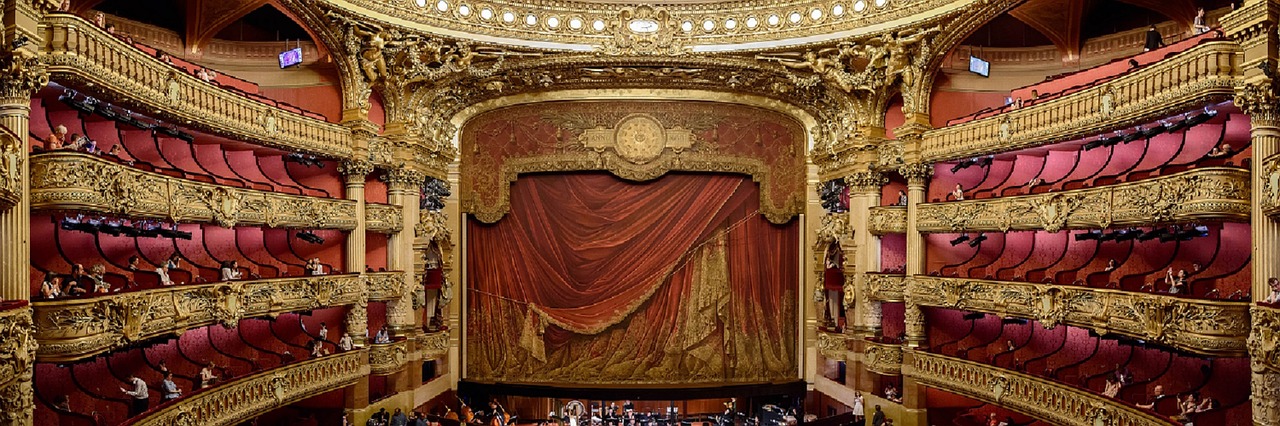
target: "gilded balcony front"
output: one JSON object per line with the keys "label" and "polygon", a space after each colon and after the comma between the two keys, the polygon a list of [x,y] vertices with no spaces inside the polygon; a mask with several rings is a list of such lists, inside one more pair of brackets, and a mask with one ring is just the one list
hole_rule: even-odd
{"label": "gilded balcony front", "polygon": [[53,80],[80,89],[91,89],[97,97],[105,97],[114,104],[127,106],[137,111],[154,112],[158,118],[210,133],[267,146],[340,158],[351,157],[353,138],[350,130],[342,126],[263,103],[203,81],[162,62],[85,20],[72,14],[52,13],[45,16],[40,25],[43,42],[40,59],[46,65]]}
{"label": "gilded balcony front", "polygon": [[1037,320],[1046,327],[1064,324],[1092,329],[1101,334],[1116,333],[1176,348],[1193,353],[1212,356],[1237,357],[1246,355],[1246,343],[1250,330],[1249,303],[1242,301],[1226,301],[1186,298],[1167,295],[1070,286],[1047,285],[1019,282],[914,276],[910,290],[912,300],[919,305],[989,313],[1004,317],[1011,316]]}
{"label": "gilded balcony front", "polygon": [[403,208],[397,205],[379,204],[370,203],[366,205],[365,217],[366,215],[366,230],[371,232],[388,233],[395,233],[400,231],[403,227],[402,212]]}
{"label": "gilded balcony front", "polygon": [[960,124],[926,131],[921,147],[925,162],[936,162],[1021,149],[1081,138],[1158,119],[1173,112],[1190,110],[1204,105],[1207,101],[1228,99],[1233,95],[1242,55],[1238,45],[1230,41],[1209,41],[1163,61],[1119,77],[1109,82],[1024,108]]}
{"label": "gilded balcony front", "polygon": [[402,295],[404,290],[405,276],[403,272],[397,271],[387,272],[364,273],[368,287],[368,299],[382,301],[399,299]]}
{"label": "gilded balcony front", "polygon": [[901,374],[901,370],[903,359],[903,350],[901,344],[883,343],[874,341],[869,339],[864,341],[863,362],[863,366],[869,371],[880,374],[894,376]]}
{"label": "gilded balcony front", "polygon": [[33,209],[57,211],[88,211],[139,218],[154,218],[177,222],[214,223],[224,227],[240,225],[261,225],[276,227],[349,230],[356,227],[356,202],[348,200],[300,196],[225,186],[177,178],[142,170],[92,155],[74,152],[49,152],[31,156],[30,200]]}
{"label": "gilded balcony front", "polygon": [[1143,411],[1114,399],[1089,391],[1063,385],[1053,381],[966,360],[927,352],[913,351],[909,356],[910,362],[903,366],[903,374],[912,377],[922,385],[971,397],[1025,414],[1058,426],[1166,426],[1175,425],[1174,420]]}
{"label": "gilded balcony front", "polygon": [[817,336],[817,347],[822,356],[828,359],[839,360],[845,360],[848,349],[848,336],[836,332],[818,331]]}
{"label": "gilded balcony front", "polygon": [[86,358],[158,336],[180,333],[188,329],[215,324],[235,327],[241,319],[353,304],[363,301],[364,279],[356,274],[281,278],[178,286],[98,297],[34,302],[34,336],[40,344],[35,356],[42,362],[65,362]]}
{"label": "gilded balcony front", "polygon": [[196,393],[164,408],[147,414],[129,424],[133,426],[158,426],[183,425],[224,426],[235,425],[272,410],[317,395],[351,385],[360,378],[369,374],[366,350],[356,350],[313,359],[257,373],[208,390]]}
{"label": "gilded balcony front", "polygon": [[868,295],[872,300],[883,302],[900,302],[904,301],[904,294],[906,287],[906,275],[895,274],[867,273],[866,276]]}
{"label": "gilded balcony front", "polygon": [[370,372],[375,375],[387,375],[403,369],[410,360],[418,357],[410,353],[410,340],[400,340],[391,343],[381,344],[368,344]]}
{"label": "gilded balcony front", "polygon": [[869,231],[875,235],[883,235],[893,233],[905,233],[907,228],[906,224],[907,220],[907,210],[906,206],[880,206],[873,207],[868,211],[869,217]]}
{"label": "gilded balcony front", "polygon": [[428,333],[423,332],[416,335],[416,345],[419,352],[423,354],[424,358],[433,358],[447,354],[450,347],[450,334],[448,330],[444,330]]}
{"label": "gilded balcony front", "polygon": [[1237,222],[1249,221],[1250,179],[1248,170],[1229,167],[1203,167],[1171,175],[1134,182],[1090,188],[1012,197],[920,204],[918,228],[922,231],[936,233],[978,231],[1043,230],[1054,232],[1064,229],[1095,229],[1113,226],[1138,226],[1211,220]]}

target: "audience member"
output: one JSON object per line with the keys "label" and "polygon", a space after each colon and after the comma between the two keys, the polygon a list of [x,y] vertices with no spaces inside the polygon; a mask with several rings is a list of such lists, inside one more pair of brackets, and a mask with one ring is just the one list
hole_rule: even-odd
{"label": "audience member", "polygon": [[166,286],[172,286],[174,284],[169,275],[170,270],[178,269],[180,257],[180,255],[176,252],[158,268],[156,269],[157,275],[159,273],[161,285]]}
{"label": "audience member", "polygon": [[400,408],[396,408],[395,412],[391,419],[390,426],[408,426],[408,419],[407,417]]}
{"label": "audience member", "polygon": [[909,199],[907,193],[902,190],[898,190],[898,199],[897,206],[907,206],[909,203]]}
{"label": "audience member", "polygon": [[875,410],[873,414],[872,425],[875,426],[882,426],[886,424],[886,416],[882,410],[880,405],[876,405]]}
{"label": "audience member", "polygon": [[1118,394],[1121,388],[1120,382],[1107,378],[1104,391],[1102,392],[1104,396],[1115,398]]}
{"label": "audience member", "polygon": [[321,341],[327,341],[328,329],[326,323],[322,321],[320,324],[320,328],[318,331],[318,339]]}
{"label": "audience member", "polygon": [[310,355],[312,358],[316,358],[328,355],[330,353],[327,348],[325,348],[322,341],[318,340],[313,340],[310,345],[311,349],[310,351]]}
{"label": "audience member", "polygon": [[173,380],[173,374],[167,371],[162,374],[164,378],[161,385],[162,402],[168,402],[178,398],[181,396],[181,390]]}
{"label": "audience member", "polygon": [[964,191],[961,184],[957,183],[954,189],[951,194],[955,201],[964,201]]}
{"label": "audience member", "polygon": [[61,278],[51,272],[47,272],[43,281],[41,284],[40,296],[44,299],[55,299],[62,296],[61,282]]}
{"label": "audience member", "polygon": [[1193,36],[1203,34],[1207,32],[1211,29],[1206,22],[1206,13],[1204,8],[1198,8],[1197,13],[1193,20],[1193,30],[1192,32]]}
{"label": "audience member", "polygon": [[1153,409],[1157,402],[1162,399],[1166,397],[1163,392],[1163,385],[1155,385],[1152,393],[1150,397],[1148,398],[1146,403],[1136,405],[1140,408],[1149,409]]}
{"label": "audience member", "polygon": [[1270,289],[1270,293],[1263,301],[1263,303],[1274,304],[1280,303],[1280,279],[1273,277],[1268,279],[1268,285]]}
{"label": "audience member", "polygon": [[98,27],[102,28],[106,27],[105,14],[101,12],[97,12],[94,16],[94,22]]}
{"label": "audience member", "polygon": [[1233,154],[1233,149],[1229,143],[1223,143],[1222,145],[1213,147],[1210,152],[1206,154],[1206,158],[1220,158],[1229,156]]}
{"label": "audience member", "polygon": [[218,377],[212,372],[216,366],[212,361],[202,367],[199,373],[199,388],[203,389],[212,386],[217,381]]}
{"label": "audience member", "polygon": [[1104,269],[1104,272],[1110,272],[1116,270],[1119,266],[1118,262],[1114,259],[1110,259]]}
{"label": "audience member", "polygon": [[1155,25],[1151,25],[1145,35],[1144,53],[1164,47],[1163,37],[1156,28]]}
{"label": "audience member", "polygon": [[241,279],[241,273],[238,266],[238,261],[232,260],[227,261],[223,261],[220,269],[222,281],[232,281]]}
{"label": "audience member", "polygon": [[865,415],[864,398],[861,392],[855,391],[852,408],[852,416],[853,414],[855,424],[865,424]]}
{"label": "audience member", "polygon": [[111,290],[111,285],[105,279],[105,274],[106,268],[104,264],[98,263],[91,268],[89,278],[93,283],[92,294],[108,294]]}
{"label": "audience member", "polygon": [[64,394],[59,396],[55,398],[54,403],[54,408],[59,410],[68,412],[72,411],[70,405],[69,396]]}
{"label": "audience member", "polygon": [[217,79],[217,73],[214,71],[204,67],[201,67],[197,72],[197,77],[202,80],[206,82],[212,82]]}
{"label": "audience member", "polygon": [[338,346],[339,350],[344,352],[352,350],[354,348],[354,344],[353,339],[349,333],[343,333],[342,337],[339,339]]}
{"label": "audience member", "polygon": [[122,392],[131,398],[131,401],[128,412],[128,417],[134,417],[143,413],[149,408],[149,399],[150,395],[145,381],[135,375],[131,374],[127,378],[126,382],[134,389],[128,390],[124,388],[119,388]]}
{"label": "audience member", "polygon": [[52,133],[45,139],[45,150],[57,150],[62,149],[66,143],[67,129],[64,125],[58,124],[60,125],[55,126]]}
{"label": "audience member", "polygon": [[308,260],[305,268],[308,274],[309,275],[314,276],[325,275],[324,270],[324,265],[321,263],[319,258],[313,258]]}
{"label": "audience member", "polygon": [[111,23],[107,23],[104,27],[105,31],[109,34],[114,36],[117,35],[116,27],[115,25]]}
{"label": "audience member", "polygon": [[376,334],[374,340],[374,344],[386,344],[391,342],[388,329],[386,325],[383,325]]}

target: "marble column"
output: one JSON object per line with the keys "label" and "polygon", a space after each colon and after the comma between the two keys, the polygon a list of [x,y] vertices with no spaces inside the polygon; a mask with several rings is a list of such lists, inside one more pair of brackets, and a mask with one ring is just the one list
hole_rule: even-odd
{"label": "marble column", "polygon": [[[339,171],[344,177],[346,199],[356,201],[357,205],[356,209],[357,225],[350,233],[345,243],[345,261],[344,270],[350,273],[363,273],[366,269],[366,210],[365,181],[374,168],[372,163],[367,161],[348,161],[341,164]],[[365,286],[366,297],[358,304],[348,307],[344,324],[356,347],[364,347],[366,343],[367,321],[367,286]]]}
{"label": "marble column", "polygon": [[924,202],[928,179],[932,174],[933,168],[931,164],[918,163],[902,167],[899,172],[908,180],[908,196],[906,242],[906,266],[905,271],[907,278],[905,295],[905,338],[909,347],[919,347],[925,344],[926,334],[924,316],[920,308],[912,299],[912,277],[924,274],[926,262],[925,239],[918,227],[919,204]]}

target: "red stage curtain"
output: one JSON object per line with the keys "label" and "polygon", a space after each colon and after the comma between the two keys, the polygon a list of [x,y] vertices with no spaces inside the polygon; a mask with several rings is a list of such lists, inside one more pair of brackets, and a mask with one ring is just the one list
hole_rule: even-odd
{"label": "red stage curtain", "polygon": [[771,225],[758,214],[758,188],[749,178],[734,175],[672,174],[648,183],[629,182],[601,173],[522,176],[512,188],[512,213],[492,226],[471,219],[468,226],[468,376],[475,380],[633,382],[674,378],[685,381],[768,380],[794,378],[795,293],[798,271],[798,225]]}

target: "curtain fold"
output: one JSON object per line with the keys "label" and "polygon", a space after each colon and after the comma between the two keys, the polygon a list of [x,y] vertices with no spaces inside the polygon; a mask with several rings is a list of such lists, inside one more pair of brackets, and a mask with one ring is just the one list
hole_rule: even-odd
{"label": "curtain fold", "polygon": [[[512,212],[494,225],[468,220],[468,374],[470,379],[538,382],[555,381],[610,383],[769,380],[795,378],[795,289],[798,277],[798,225],[771,226],[758,212],[758,187],[746,176],[706,174],[669,174],[655,181],[637,183],[598,173],[523,175],[511,189]],[[734,352],[769,358],[745,363],[732,359]],[[768,299],[756,311],[757,299]]]}

